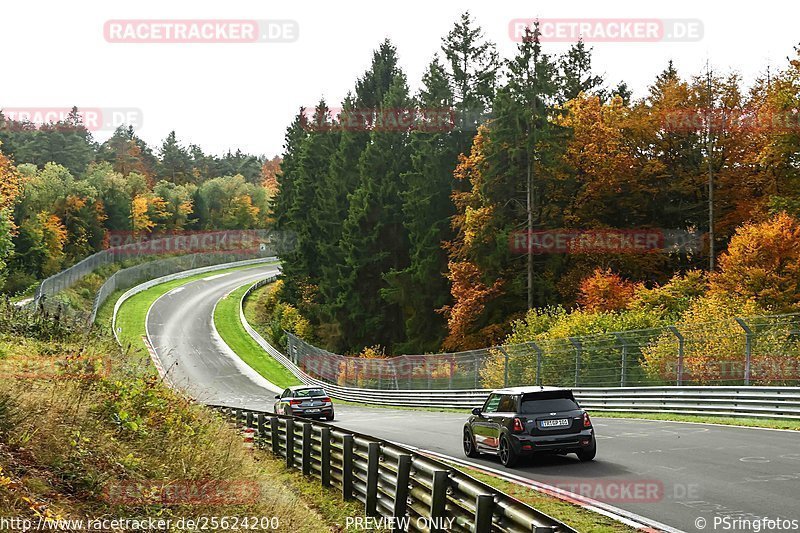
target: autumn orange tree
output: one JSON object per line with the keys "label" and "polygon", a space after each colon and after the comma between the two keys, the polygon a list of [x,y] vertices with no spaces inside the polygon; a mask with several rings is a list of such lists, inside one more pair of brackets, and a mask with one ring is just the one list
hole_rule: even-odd
{"label": "autumn orange tree", "polygon": [[20,191],[20,178],[18,173],[11,160],[2,153],[2,143],[0,143],[0,287],[4,283],[6,272],[6,259],[13,251],[13,246],[12,237],[14,230],[14,225],[11,215],[10,208]]}
{"label": "autumn orange tree", "polygon": [[637,289],[637,285],[623,278],[609,269],[604,270],[596,269],[592,276],[585,278],[580,285],[580,294],[578,300],[579,306],[588,311],[616,311],[626,309],[632,301]]}
{"label": "autumn orange tree", "polygon": [[278,191],[278,183],[277,176],[280,171],[282,160],[279,156],[276,156],[271,159],[266,159],[262,165],[261,172],[262,185],[268,192],[271,197],[276,195]]}
{"label": "autumn orange tree", "polygon": [[728,247],[727,252],[719,259],[720,271],[711,278],[711,289],[714,293],[731,295],[745,299],[753,299],[760,307],[777,312],[790,312],[800,310],[800,222],[795,218],[785,213],[781,213],[764,222],[747,224],[737,230]]}
{"label": "autumn orange tree", "polygon": [[496,339],[498,332],[485,315],[487,307],[503,294],[504,279],[500,278],[487,280],[487,272],[478,264],[479,256],[476,251],[495,246],[496,230],[493,226],[494,208],[483,192],[487,161],[484,151],[487,146],[488,130],[481,126],[474,140],[469,156],[462,155],[454,174],[457,181],[463,184],[452,196],[457,210],[452,219],[452,227],[456,235],[453,240],[445,244],[450,258],[447,276],[450,282],[453,303],[441,309],[447,319],[448,334],[443,343],[443,347],[448,350],[463,350],[484,346]]}

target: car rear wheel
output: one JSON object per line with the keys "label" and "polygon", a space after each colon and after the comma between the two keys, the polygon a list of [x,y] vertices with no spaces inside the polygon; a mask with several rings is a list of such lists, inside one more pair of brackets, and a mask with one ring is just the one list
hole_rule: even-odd
{"label": "car rear wheel", "polygon": [[479,457],[480,453],[476,449],[473,437],[470,430],[465,428],[463,434],[463,446],[464,452],[467,457],[474,458]]}
{"label": "car rear wheel", "polygon": [[518,456],[511,444],[506,436],[502,436],[500,440],[498,454],[502,464],[507,467],[512,467],[516,465],[518,461]]}
{"label": "car rear wheel", "polygon": [[332,413],[329,415],[327,415],[323,417],[324,420],[329,421],[333,421],[334,419],[334,414]]}
{"label": "car rear wheel", "polygon": [[591,461],[595,458],[596,454],[596,441],[593,439],[592,443],[588,447],[577,452],[576,454],[580,461],[585,462]]}

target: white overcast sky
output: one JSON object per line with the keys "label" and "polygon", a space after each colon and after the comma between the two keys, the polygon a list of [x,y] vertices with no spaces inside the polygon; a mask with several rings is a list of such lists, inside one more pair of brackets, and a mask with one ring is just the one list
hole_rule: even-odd
{"label": "white overcast sky", "polygon": [[[417,90],[422,71],[461,12],[469,10],[506,58],[513,54],[515,47],[508,34],[508,22],[516,18],[692,18],[704,21],[704,38],[697,42],[669,43],[594,43],[594,66],[612,85],[624,79],[639,97],[671,58],[683,74],[699,73],[708,59],[717,69],[736,70],[749,82],[769,65],[782,68],[800,39],[798,24],[800,5],[795,0],[729,1],[693,0],[641,1],[606,0],[602,1],[405,0],[397,2],[360,1],[186,0],[86,1],[76,2],[29,0],[3,3],[0,19],[0,47],[4,58],[0,80],[0,107],[38,107],[141,108],[144,119],[140,135],[154,147],[174,128],[183,143],[192,142],[215,154],[239,147],[254,154],[280,154],[285,128],[300,105],[311,106],[322,96],[335,107],[370,63],[371,53],[386,36],[393,41],[412,88]],[[108,19],[216,19],[293,19],[299,23],[300,37],[295,43],[218,44],[111,44],[104,41],[103,26]],[[566,45],[548,44],[546,50],[557,53]],[[109,132],[97,132],[95,137],[104,140]]]}

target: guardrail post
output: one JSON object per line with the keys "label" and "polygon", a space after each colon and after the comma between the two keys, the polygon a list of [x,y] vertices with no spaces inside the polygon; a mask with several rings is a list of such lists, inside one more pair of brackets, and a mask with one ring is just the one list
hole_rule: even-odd
{"label": "guardrail post", "polygon": [[455,363],[453,359],[453,356],[451,356],[449,362],[449,372],[448,389],[452,390],[453,388],[453,376],[455,369]]}
{"label": "guardrail post", "polygon": [[354,439],[353,435],[343,435],[342,440],[342,458],[342,493],[343,499],[348,500],[352,499],[353,493],[353,453]]}
{"label": "guardrail post", "polygon": [[[409,492],[409,486],[412,461],[412,456],[407,454],[398,455],[397,480],[395,491],[395,497],[393,511],[393,517],[396,519],[401,519],[406,516]],[[392,533],[402,533],[405,531],[399,526],[400,520],[395,520],[395,527]]]}
{"label": "guardrail post", "polygon": [[475,526],[474,533],[490,533],[492,529],[492,526],[495,503],[494,495],[488,494],[479,494],[476,499]]}
{"label": "guardrail post", "polygon": [[376,442],[368,442],[368,459],[367,470],[366,489],[365,512],[367,516],[377,516],[378,483],[378,479],[380,459],[380,443]]}
{"label": "guardrail post", "polygon": [[621,364],[620,387],[624,387],[626,383],[627,357],[627,344],[623,336],[619,333],[613,333],[615,337],[620,344],[622,349]]}
{"label": "guardrail post", "polygon": [[537,355],[536,380],[535,385],[541,385],[541,374],[542,368],[543,350],[534,342],[528,342],[526,343],[529,347],[533,348]]}
{"label": "guardrail post", "polygon": [[258,413],[257,418],[257,435],[262,438],[266,436],[265,422],[266,418],[265,413]]}
{"label": "guardrail post", "polygon": [[432,520],[430,529],[431,533],[445,531],[440,527],[446,514],[447,492],[449,485],[449,479],[450,473],[446,470],[435,470],[433,473],[433,487],[430,513]]}
{"label": "guardrail post", "polygon": [[503,346],[499,346],[498,348],[504,356],[504,387],[508,386],[509,371],[508,367],[509,363],[509,355]]}
{"label": "guardrail post", "polygon": [[675,335],[678,341],[678,361],[676,381],[676,386],[683,386],[684,361],[684,351],[685,341],[684,337],[675,326],[669,326],[669,330]]}
{"label": "guardrail post", "polygon": [[311,475],[312,469],[311,464],[312,438],[312,424],[308,423],[304,423],[302,433],[302,471],[303,475],[307,476]]}
{"label": "guardrail post", "polygon": [[286,420],[286,463],[287,467],[292,468],[294,467],[294,420],[290,418]]}
{"label": "guardrail post", "polygon": [[751,364],[752,344],[753,332],[743,319],[739,318],[735,318],[736,321],[745,332],[746,338],[745,360],[744,379],[744,385],[749,386],[751,370]]}
{"label": "guardrail post", "polygon": [[582,348],[582,344],[580,340],[576,337],[569,337],[569,339],[575,349],[576,354],[575,365],[575,373],[574,386],[577,387],[579,386],[579,380],[581,364]]}
{"label": "guardrail post", "polygon": [[245,427],[248,428],[252,428],[254,427],[253,423],[254,419],[253,413],[252,411],[248,411],[246,412],[245,423]]}
{"label": "guardrail post", "polygon": [[270,417],[271,441],[272,451],[274,455],[279,456],[280,454],[280,432],[279,419],[276,417]]}
{"label": "guardrail post", "polygon": [[427,382],[427,389],[430,390],[431,388],[431,381],[432,377],[429,364],[428,363],[428,358],[424,356],[423,355],[424,372],[426,376]]}
{"label": "guardrail post", "polygon": [[321,481],[323,486],[328,487],[331,485],[331,429],[328,427],[321,427]]}

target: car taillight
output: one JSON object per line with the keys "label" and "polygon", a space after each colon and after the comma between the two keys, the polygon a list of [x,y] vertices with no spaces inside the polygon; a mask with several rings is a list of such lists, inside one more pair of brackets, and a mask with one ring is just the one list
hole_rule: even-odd
{"label": "car taillight", "polygon": [[513,431],[516,432],[524,432],[525,430],[524,426],[520,418],[514,418],[513,425]]}
{"label": "car taillight", "polygon": [[289,401],[290,405],[300,405],[302,402],[303,401],[298,399],[294,399]]}
{"label": "car taillight", "polygon": [[591,427],[591,421],[589,416],[588,413],[584,413],[583,418],[583,426],[586,427]]}
{"label": "car taillight", "polygon": [[321,401],[323,402],[330,403],[331,401],[330,397],[323,397]]}

